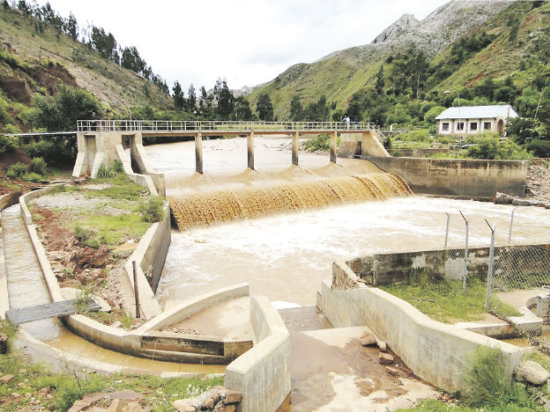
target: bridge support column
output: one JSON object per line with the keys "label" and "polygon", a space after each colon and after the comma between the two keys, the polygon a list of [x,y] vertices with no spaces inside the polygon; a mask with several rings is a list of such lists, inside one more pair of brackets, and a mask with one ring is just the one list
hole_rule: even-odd
{"label": "bridge support column", "polygon": [[195,137],[195,150],[196,168],[196,172],[202,174],[203,174],[203,164],[202,143],[202,133],[198,133]]}
{"label": "bridge support column", "polygon": [[247,164],[249,169],[254,170],[254,134],[252,131],[247,137]]}
{"label": "bridge support column", "polygon": [[296,166],[298,166],[298,160],[299,148],[298,150],[299,144],[299,132],[297,132],[293,135],[292,140],[292,164]]}
{"label": "bridge support column", "polygon": [[336,154],[337,137],[338,133],[339,132],[335,131],[334,131],[330,139],[330,162],[335,163],[335,165],[337,161]]}

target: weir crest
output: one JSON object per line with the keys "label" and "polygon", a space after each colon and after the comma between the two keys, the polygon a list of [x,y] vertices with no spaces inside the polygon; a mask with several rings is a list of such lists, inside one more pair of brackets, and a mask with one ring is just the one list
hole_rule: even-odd
{"label": "weir crest", "polygon": [[391,173],[378,173],[374,174],[346,176],[285,183],[259,187],[230,190],[221,190],[188,195],[181,199],[170,198],[171,208],[179,230],[184,230],[194,227],[268,216],[280,213],[290,213],[305,209],[309,209],[341,204],[374,200],[383,200],[391,197],[406,196],[410,195],[412,191],[404,180],[398,175]]}

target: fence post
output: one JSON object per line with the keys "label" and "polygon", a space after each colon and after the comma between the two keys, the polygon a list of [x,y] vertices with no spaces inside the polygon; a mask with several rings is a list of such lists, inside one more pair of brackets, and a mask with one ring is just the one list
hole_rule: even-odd
{"label": "fence post", "polygon": [[511,242],[512,233],[514,217],[515,210],[519,207],[517,206],[515,207],[514,207],[511,213],[511,217],[510,221],[508,239],[508,246],[510,246]]}
{"label": "fence post", "polygon": [[468,269],[467,270],[468,254],[468,247],[469,227],[469,223],[461,211],[459,211],[465,222],[465,249],[464,254],[463,275],[463,290],[465,293],[466,289],[466,284]]}
{"label": "fence post", "polygon": [[491,307],[490,302],[491,296],[492,282],[494,266],[494,247],[495,229],[495,225],[491,226],[485,218],[485,221],[489,227],[491,231],[491,238],[489,256],[488,270],[487,279],[487,285],[486,298],[485,308],[488,312]]}
{"label": "fence post", "polygon": [[446,250],[447,249],[448,241],[449,226],[450,222],[450,214],[446,212],[447,217],[446,222],[446,230],[445,237],[444,250]]}
{"label": "fence post", "polygon": [[140,304],[139,296],[138,281],[137,270],[135,261],[132,261],[133,272],[134,288],[135,299],[136,313],[136,318],[140,318],[140,312],[139,308]]}

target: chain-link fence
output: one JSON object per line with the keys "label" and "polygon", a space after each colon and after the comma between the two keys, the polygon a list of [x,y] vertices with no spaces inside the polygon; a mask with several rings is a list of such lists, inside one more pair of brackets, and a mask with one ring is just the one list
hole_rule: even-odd
{"label": "chain-link fence", "polygon": [[[542,318],[546,324],[550,324],[550,238],[546,241],[537,236],[537,226],[528,232],[540,241],[532,241],[529,236],[525,236],[525,227],[521,227],[524,235],[520,238],[520,244],[515,244],[514,229],[519,230],[522,223],[522,211],[515,208],[511,210],[507,224],[500,220],[498,230],[487,220],[478,216],[473,218],[462,213],[447,214],[444,245],[446,249],[451,242],[454,248],[449,250],[450,258],[456,260],[463,259],[463,286],[468,287],[469,276],[478,276],[482,273],[487,273],[487,293],[485,305],[486,310],[498,318],[507,320],[514,327],[521,316],[528,322],[537,322],[536,317]],[[479,248],[479,234],[482,221],[484,228],[483,243],[488,246]],[[550,346],[550,332],[544,344],[544,336],[537,338],[544,345]],[[449,234],[449,227],[454,220],[454,239]],[[475,238],[476,247],[472,248],[467,242]],[[457,232],[459,222],[463,225],[463,229]],[[473,237],[471,231],[473,227],[477,231]],[[480,272],[480,265],[487,267]],[[522,333],[521,325],[516,331]]]}

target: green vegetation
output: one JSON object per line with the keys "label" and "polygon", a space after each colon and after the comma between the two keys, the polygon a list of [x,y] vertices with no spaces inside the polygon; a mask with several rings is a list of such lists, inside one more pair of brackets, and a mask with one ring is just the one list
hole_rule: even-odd
{"label": "green vegetation", "polygon": [[[409,410],[421,412],[444,412],[450,410],[460,412],[472,412],[477,411],[498,412],[502,411],[517,412],[542,411],[541,407],[536,403],[535,399],[538,391],[546,392],[546,388],[541,389],[534,386],[528,386],[515,382],[507,375],[501,352],[496,348],[479,347],[474,353],[465,372],[468,389],[458,401],[458,405],[450,406],[444,402],[432,399],[423,401],[420,405]],[[537,354],[527,355],[527,359],[536,360],[541,358]]]}
{"label": "green vegetation", "polygon": [[[310,139],[305,141],[304,144],[305,149],[309,151],[329,151],[330,147],[330,141],[331,137],[330,134],[322,134]],[[340,143],[340,136],[337,139],[337,147]]]}
{"label": "green vegetation", "polygon": [[47,171],[47,164],[43,157],[36,157],[38,158],[33,158],[29,167],[29,171],[36,173],[40,175],[46,175]]}
{"label": "green vegetation", "polygon": [[155,222],[162,220],[164,212],[164,201],[161,197],[155,196],[151,196],[148,200],[144,201],[140,205],[139,210],[142,215],[142,219],[146,222],[150,223]]}
{"label": "green vegetation", "polygon": [[[423,313],[436,320],[447,323],[454,323],[460,321],[470,321],[482,319],[486,312],[485,307],[486,287],[484,283],[474,277],[468,280],[466,292],[462,290],[462,281],[446,280],[445,279],[429,281],[421,274],[417,276],[411,276],[410,284],[380,286],[380,288],[406,301]],[[493,296],[491,300],[491,308],[504,316],[520,316],[516,310]]]}
{"label": "green vegetation", "polygon": [[507,139],[499,142],[499,137],[491,134],[480,134],[479,136],[467,138],[467,143],[473,145],[467,149],[467,156],[472,158],[483,159],[496,159],[507,160],[511,159],[520,160],[527,160],[533,157],[526,150],[511,140]]}
{"label": "green vegetation", "polygon": [[524,386],[512,381],[511,377],[507,376],[506,370],[501,354],[499,350],[485,347],[479,347],[474,353],[467,372],[467,378],[469,389],[465,394],[464,401],[468,406],[475,407],[484,407],[503,408],[509,405],[531,409],[535,407],[534,403],[529,397]]}
{"label": "green vegetation", "polygon": [[25,163],[18,162],[9,166],[9,167],[6,173],[6,176],[12,179],[15,179],[23,177],[28,171],[28,167]]}
{"label": "green vegetation", "polygon": [[[1,410],[21,410],[34,407],[31,402],[36,399],[41,406],[50,410],[63,411],[68,410],[73,404],[77,400],[87,393],[102,392],[110,393],[127,389],[143,394],[149,406],[155,411],[173,411],[172,403],[176,400],[195,396],[217,385],[223,384],[223,377],[173,378],[163,378],[152,376],[143,376],[116,374],[107,376],[91,373],[76,372],[72,375],[52,374],[44,366],[27,364],[23,356],[11,348],[8,354],[0,355],[0,376],[11,374],[15,376],[10,382],[0,385],[0,397],[3,401]],[[14,335],[14,329],[4,324],[0,325],[0,332],[9,332],[10,337]],[[24,396],[28,392],[33,396]]]}

